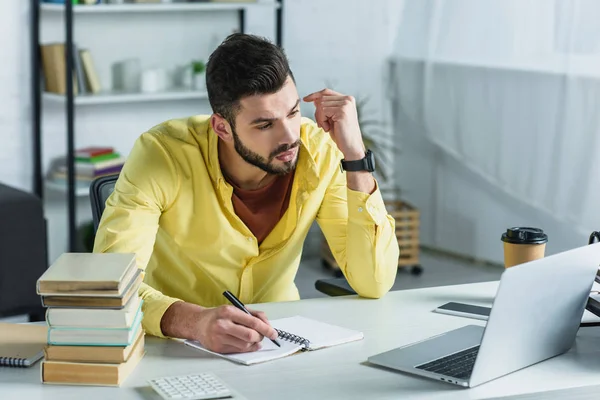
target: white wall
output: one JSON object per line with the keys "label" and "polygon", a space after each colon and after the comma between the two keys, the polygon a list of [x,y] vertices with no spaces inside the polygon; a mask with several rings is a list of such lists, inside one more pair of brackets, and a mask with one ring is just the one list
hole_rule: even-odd
{"label": "white wall", "polygon": [[[286,0],[285,5],[284,30],[284,44],[297,80],[301,96],[322,88],[330,81],[337,90],[360,97],[367,96],[371,99],[368,107],[374,118],[389,122],[385,94],[385,60],[390,51],[403,3],[398,0]],[[80,15],[76,17],[75,38],[80,46],[90,48],[103,84],[110,84],[109,66],[112,61],[126,57],[131,53],[139,55],[144,65],[171,66],[208,53],[217,36],[223,36],[237,26],[237,15],[225,13],[206,15],[200,13],[145,17]],[[0,35],[15,39],[0,41],[0,53],[4,57],[0,67],[0,166],[0,182],[31,190],[31,147],[29,67],[29,1],[0,1]],[[166,119],[210,111],[207,101],[179,101],[173,102],[78,107],[76,122],[76,147],[109,143],[126,155],[137,136],[147,128]],[[43,102],[44,164],[66,152],[66,143],[63,106]],[[66,212],[65,194],[48,191],[46,195],[46,211],[49,221],[50,262],[66,249]],[[268,11],[252,13],[247,24],[248,31],[274,37],[274,20]],[[43,15],[42,42],[62,39],[62,18],[58,15]],[[78,218],[83,221],[91,218],[88,198],[78,198]],[[303,106],[303,113],[312,116],[312,106]]]}
{"label": "white wall", "polygon": [[425,128],[403,113],[401,107],[397,107],[395,123],[396,132],[401,143],[402,152],[396,163],[396,177],[403,191],[403,198],[420,208],[421,214],[422,242],[427,245],[479,259],[501,263],[503,259],[503,245],[500,239],[503,231],[512,226],[532,226],[542,228],[549,236],[546,254],[552,254],[587,244],[588,233],[583,233],[572,226],[558,220],[553,216],[528,205],[527,199],[517,199],[509,196],[498,188],[493,186],[452,157],[426,139]]}
{"label": "white wall", "polygon": [[28,1],[2,1],[0,5],[0,52],[2,59],[0,66],[0,182],[24,189],[31,190],[31,132],[29,122],[30,97],[29,88],[29,55],[28,50],[29,38]]}

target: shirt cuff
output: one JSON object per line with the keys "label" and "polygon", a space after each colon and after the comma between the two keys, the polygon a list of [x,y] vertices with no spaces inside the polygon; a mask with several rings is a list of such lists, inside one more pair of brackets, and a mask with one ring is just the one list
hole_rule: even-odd
{"label": "shirt cuff", "polygon": [[349,220],[360,223],[382,225],[386,221],[387,211],[382,196],[376,181],[376,186],[375,191],[371,194],[347,189],[348,213]]}
{"label": "shirt cuff", "polygon": [[161,328],[161,321],[163,316],[166,311],[172,304],[182,300],[164,295],[157,291],[152,290],[151,293],[147,293],[142,296],[144,300],[142,307],[144,314],[142,322],[142,325],[146,333],[153,336],[164,338]]}

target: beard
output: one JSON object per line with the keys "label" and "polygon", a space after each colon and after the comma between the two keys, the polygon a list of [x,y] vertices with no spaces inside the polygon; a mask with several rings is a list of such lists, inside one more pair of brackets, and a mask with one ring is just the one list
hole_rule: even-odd
{"label": "beard", "polygon": [[297,153],[295,158],[291,161],[283,162],[282,165],[276,165],[272,162],[277,156],[300,145],[300,139],[291,145],[285,144],[279,146],[271,152],[268,159],[265,158],[251,150],[243,144],[233,127],[232,128],[232,134],[234,142],[234,148],[243,160],[269,174],[274,175],[286,175],[295,169],[298,161],[299,152]]}

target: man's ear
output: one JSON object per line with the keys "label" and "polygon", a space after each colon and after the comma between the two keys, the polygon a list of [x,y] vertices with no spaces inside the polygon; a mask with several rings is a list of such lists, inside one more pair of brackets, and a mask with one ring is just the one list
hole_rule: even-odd
{"label": "man's ear", "polygon": [[211,117],[211,125],[213,130],[218,136],[220,138],[224,141],[229,141],[233,140],[231,129],[229,122],[224,118],[221,115],[213,113]]}

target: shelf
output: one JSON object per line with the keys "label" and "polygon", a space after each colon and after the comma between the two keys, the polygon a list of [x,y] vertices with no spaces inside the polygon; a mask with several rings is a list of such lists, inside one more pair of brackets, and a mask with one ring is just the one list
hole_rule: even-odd
{"label": "shelf", "polygon": [[[263,2],[238,2],[234,3],[226,2],[222,3],[202,2],[197,3],[157,3],[123,4],[104,4],[82,5],[73,5],[73,12],[77,14],[127,13],[144,12],[180,12],[203,11],[221,11],[240,10],[257,5],[264,6],[271,6],[274,8],[279,8],[279,3]],[[41,10],[51,12],[65,12],[65,4],[41,3]]]}
{"label": "shelf", "polygon": [[[46,180],[46,185],[47,189],[51,189],[51,190],[67,194],[67,188],[66,184],[61,183],[50,180]],[[89,186],[83,186],[80,184],[76,184],[75,191],[75,197],[87,197],[89,194]]]}
{"label": "shelf", "polygon": [[[171,91],[152,93],[130,93],[108,92],[96,94],[92,94],[78,95],[74,97],[74,101],[75,105],[94,105],[105,104],[132,103],[162,101],[183,100],[194,99],[208,99],[208,93],[203,91],[183,90],[177,91]],[[45,100],[62,103],[66,102],[66,95],[44,92],[43,97]]]}

